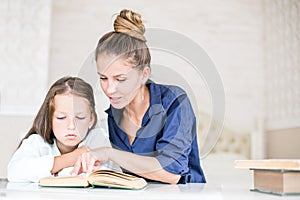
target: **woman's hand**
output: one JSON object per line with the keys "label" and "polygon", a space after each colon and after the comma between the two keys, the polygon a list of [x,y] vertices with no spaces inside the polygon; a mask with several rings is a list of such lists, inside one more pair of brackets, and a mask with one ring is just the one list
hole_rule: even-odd
{"label": "woman's hand", "polygon": [[87,173],[88,175],[95,170],[99,168],[100,164],[109,160],[113,161],[121,167],[136,174],[149,179],[167,183],[176,184],[180,179],[180,175],[171,173],[163,169],[159,162],[156,158],[152,157],[144,156],[139,155],[128,152],[117,150],[110,147],[104,147],[100,148],[94,149],[82,154],[75,163],[74,168],[71,172],[72,175],[77,175],[81,173]]}
{"label": "woman's hand", "polygon": [[104,148],[99,148],[88,151],[81,154],[78,158],[71,173],[73,175],[77,175],[82,173],[86,173],[89,174],[100,167],[100,164],[109,160],[109,156],[111,149],[110,147],[102,147]]}

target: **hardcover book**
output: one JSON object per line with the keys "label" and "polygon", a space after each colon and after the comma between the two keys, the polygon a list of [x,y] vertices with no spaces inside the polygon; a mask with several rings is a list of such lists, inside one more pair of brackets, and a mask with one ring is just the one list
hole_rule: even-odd
{"label": "hardcover book", "polygon": [[276,170],[266,170],[254,169],[253,175],[254,177],[254,186],[253,190],[255,191],[256,190],[261,192],[279,194],[279,195],[290,194],[300,194],[300,171],[296,171]]}
{"label": "hardcover book", "polygon": [[282,195],[289,194],[300,194],[300,160],[286,159],[287,160],[281,159],[267,159],[263,160],[235,160],[235,168],[247,168],[253,171],[253,187],[252,191],[257,191],[266,193],[270,193]]}

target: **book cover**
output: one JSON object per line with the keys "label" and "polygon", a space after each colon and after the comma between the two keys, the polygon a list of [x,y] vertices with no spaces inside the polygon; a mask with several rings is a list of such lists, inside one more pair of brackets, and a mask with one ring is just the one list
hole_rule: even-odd
{"label": "book cover", "polygon": [[97,187],[119,188],[121,189],[141,189],[147,186],[147,182],[142,178],[138,177],[124,173],[110,170],[97,170],[93,172],[88,176],[81,175],[75,176],[52,177],[46,177],[39,180],[39,185],[43,187],[90,187],[88,186]]}
{"label": "book cover", "polygon": [[268,170],[254,169],[253,174],[254,187],[253,190],[256,191],[267,193],[271,193],[280,195],[291,194],[300,194],[300,171],[296,171],[276,170]]}

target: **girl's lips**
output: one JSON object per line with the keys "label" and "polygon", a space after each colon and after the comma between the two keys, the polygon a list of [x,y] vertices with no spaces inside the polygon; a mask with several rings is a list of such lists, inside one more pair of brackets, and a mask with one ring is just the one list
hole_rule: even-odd
{"label": "girl's lips", "polygon": [[77,135],[75,134],[67,134],[66,137],[70,139],[73,139],[77,137]]}

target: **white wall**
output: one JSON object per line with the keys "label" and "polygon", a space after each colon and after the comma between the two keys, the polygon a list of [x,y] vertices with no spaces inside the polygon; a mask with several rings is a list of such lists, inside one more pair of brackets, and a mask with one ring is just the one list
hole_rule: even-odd
{"label": "white wall", "polygon": [[1,154],[0,161],[0,177],[6,177],[6,166],[12,154],[16,148],[20,139],[20,135],[28,129],[36,112],[44,97],[48,87],[48,64],[50,31],[51,13],[51,0],[44,0],[40,1],[28,0],[21,1],[17,0],[0,0],[0,130],[1,134],[0,149]]}
{"label": "white wall", "polygon": [[35,1],[1,0],[0,5],[0,11],[1,15],[0,20],[0,100],[0,113],[23,115],[33,114],[37,112],[37,106],[39,106],[47,90],[48,76],[49,36],[50,34],[51,0]]}
{"label": "white wall", "polygon": [[265,92],[266,96],[265,101],[265,134],[266,157],[273,158],[300,158],[300,36],[300,1],[296,0],[280,1],[266,0],[264,12],[265,14],[265,29],[264,33],[265,49]]}

